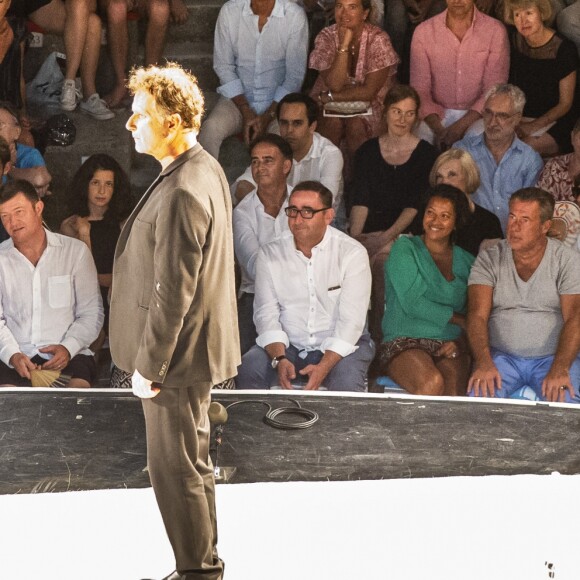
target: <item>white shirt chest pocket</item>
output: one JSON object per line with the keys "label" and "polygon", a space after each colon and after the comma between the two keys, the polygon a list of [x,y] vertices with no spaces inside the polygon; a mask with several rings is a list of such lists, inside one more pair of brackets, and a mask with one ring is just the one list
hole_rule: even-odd
{"label": "white shirt chest pocket", "polygon": [[337,284],[338,285],[332,285],[328,288],[327,293],[328,298],[332,307],[336,307],[335,306],[339,299],[341,294],[341,286]]}
{"label": "white shirt chest pocket", "polygon": [[48,278],[48,298],[50,307],[55,309],[69,307],[72,305],[72,275],[62,275],[60,276],[53,276]]}

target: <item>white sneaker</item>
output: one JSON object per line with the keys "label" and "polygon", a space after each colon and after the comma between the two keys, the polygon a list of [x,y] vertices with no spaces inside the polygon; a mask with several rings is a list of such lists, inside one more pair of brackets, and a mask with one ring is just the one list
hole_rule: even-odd
{"label": "white sneaker", "polygon": [[68,111],[72,111],[76,108],[78,101],[78,93],[76,87],[75,80],[65,80],[62,86],[60,100],[61,109]]}
{"label": "white sneaker", "polygon": [[104,100],[99,97],[98,93],[93,93],[87,100],[80,103],[80,110],[98,120],[107,120],[115,117],[115,113],[109,109]]}

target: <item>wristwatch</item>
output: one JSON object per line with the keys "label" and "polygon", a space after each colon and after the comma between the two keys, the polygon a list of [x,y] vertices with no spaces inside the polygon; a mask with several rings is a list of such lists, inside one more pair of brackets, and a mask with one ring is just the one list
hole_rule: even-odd
{"label": "wristwatch", "polygon": [[271,367],[274,369],[276,369],[280,361],[287,358],[285,355],[279,355],[281,356],[274,357],[271,361]]}

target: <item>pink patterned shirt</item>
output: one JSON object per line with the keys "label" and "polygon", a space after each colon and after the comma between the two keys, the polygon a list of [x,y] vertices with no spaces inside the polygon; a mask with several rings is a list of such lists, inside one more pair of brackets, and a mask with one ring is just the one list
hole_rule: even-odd
{"label": "pink patterned shirt", "polygon": [[[397,66],[400,60],[393,48],[388,35],[378,27],[365,22],[362,32],[358,59],[355,74],[355,81],[359,84],[363,83],[367,74],[382,69],[389,68],[389,75],[385,83],[380,89],[372,103],[373,114],[364,118],[371,124],[373,136],[378,135],[381,124],[384,97],[388,91],[395,83]],[[318,34],[315,40],[315,46],[310,56],[309,67],[320,71],[328,70],[334,61],[339,47],[338,28],[336,24],[325,28]],[[311,96],[316,99],[319,93],[328,89],[321,76],[319,75],[311,92]]]}
{"label": "pink patterned shirt", "polygon": [[418,26],[414,33],[411,46],[410,83],[419,93],[422,103],[421,109],[423,118],[435,113],[442,119],[447,109],[483,111],[485,93],[493,84],[507,82],[509,67],[509,46],[505,27],[501,22],[480,12],[474,7],[474,17],[471,25],[461,42],[446,25],[447,10],[425,21]]}
{"label": "pink patterned shirt", "polygon": [[547,161],[538,179],[537,187],[549,192],[553,195],[556,201],[574,201],[572,190],[574,177],[569,174],[568,170],[572,155],[571,153],[565,155],[554,157]]}

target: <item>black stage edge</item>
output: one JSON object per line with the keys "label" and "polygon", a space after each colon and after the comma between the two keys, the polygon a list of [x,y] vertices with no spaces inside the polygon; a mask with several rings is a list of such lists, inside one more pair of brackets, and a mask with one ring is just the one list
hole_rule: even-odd
{"label": "black stage edge", "polygon": [[[328,395],[293,393],[289,396],[320,415],[319,421],[307,430],[291,431],[274,429],[263,422],[266,407],[259,403],[243,404],[230,408],[220,453],[220,465],[238,468],[231,483],[344,480],[528,474],[580,473],[580,407],[544,404],[514,404],[492,401],[376,395]],[[144,426],[140,401],[125,391],[5,390],[0,393],[0,494],[148,487]],[[274,407],[291,406],[287,394],[279,392],[214,391],[214,399],[226,405],[239,400],[266,400]]]}

